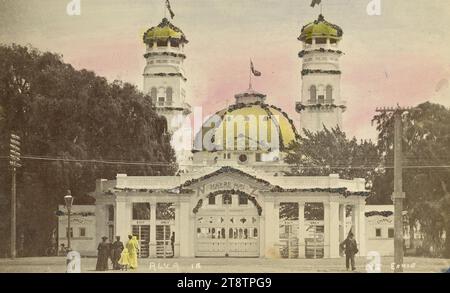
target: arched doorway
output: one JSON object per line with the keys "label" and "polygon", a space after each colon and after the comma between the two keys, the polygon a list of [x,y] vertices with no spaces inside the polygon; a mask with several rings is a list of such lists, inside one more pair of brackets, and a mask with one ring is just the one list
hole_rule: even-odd
{"label": "arched doorway", "polygon": [[199,200],[193,212],[196,214],[195,221],[195,256],[200,257],[259,257],[260,253],[259,249],[260,229],[260,217],[262,209],[255,198],[241,191],[233,190],[225,190],[211,193],[205,198]]}

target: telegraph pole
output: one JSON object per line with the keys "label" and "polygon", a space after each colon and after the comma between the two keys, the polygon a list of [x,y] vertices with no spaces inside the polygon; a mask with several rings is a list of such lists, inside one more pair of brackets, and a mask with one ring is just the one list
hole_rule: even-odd
{"label": "telegraph pole", "polygon": [[10,161],[9,161],[12,171],[11,197],[11,224],[10,255],[13,260],[16,256],[16,169],[21,167],[20,160],[20,145],[21,145],[19,136],[11,132],[10,143]]}
{"label": "telegraph pole", "polygon": [[409,108],[403,108],[397,105],[397,108],[377,108],[375,112],[388,113],[393,113],[394,123],[394,189],[392,197],[394,204],[394,258],[395,268],[394,272],[403,272],[403,258],[404,254],[403,247],[403,199],[405,198],[405,194],[402,189],[403,185],[402,178],[402,140],[403,136],[402,131],[402,114],[405,112],[416,111],[419,109]]}

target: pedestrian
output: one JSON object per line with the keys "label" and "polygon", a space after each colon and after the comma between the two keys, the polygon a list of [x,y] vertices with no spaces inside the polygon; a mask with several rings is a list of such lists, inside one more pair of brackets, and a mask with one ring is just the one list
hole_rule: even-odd
{"label": "pedestrian", "polygon": [[116,240],[112,245],[111,253],[112,257],[113,269],[115,270],[119,270],[120,268],[120,266],[118,262],[121,257],[121,254],[124,249],[124,245],[123,244],[120,240],[120,236],[116,236]]}
{"label": "pedestrian", "polygon": [[172,256],[173,258],[175,254],[174,251],[175,236],[175,232],[172,232],[172,234],[170,238],[171,247],[172,251]]}
{"label": "pedestrian", "polygon": [[107,271],[108,269],[108,258],[110,254],[110,244],[105,241],[109,238],[105,236],[102,237],[102,241],[98,246],[98,256],[97,260],[96,269],[98,271]]}
{"label": "pedestrian", "polygon": [[128,249],[129,261],[129,265],[130,269],[137,269],[138,265],[137,260],[137,256],[139,249],[139,245],[136,236],[129,235],[128,237],[129,239],[126,245],[127,251]]}
{"label": "pedestrian", "polygon": [[358,253],[357,243],[352,232],[349,232],[348,236],[347,237],[340,245],[341,249],[345,251],[346,259],[346,269],[349,270],[350,264],[351,262],[351,267],[352,271],[356,270],[355,263],[355,254]]}
{"label": "pedestrian", "polygon": [[120,258],[118,262],[119,265],[121,270],[123,270],[127,271],[130,263],[129,262],[129,252],[127,248],[124,248],[121,253],[120,256]]}

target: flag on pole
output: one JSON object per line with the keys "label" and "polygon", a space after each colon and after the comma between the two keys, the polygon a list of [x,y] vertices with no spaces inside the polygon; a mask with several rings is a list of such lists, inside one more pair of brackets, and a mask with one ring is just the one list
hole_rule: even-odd
{"label": "flag on pole", "polygon": [[251,63],[251,72],[252,72],[254,76],[261,76],[261,72],[254,69],[254,66],[252,61],[250,59]]}
{"label": "flag on pole", "polygon": [[317,5],[321,4],[321,0],[312,0],[311,5],[311,7],[315,7],[315,5]]}
{"label": "flag on pole", "polygon": [[171,18],[172,19],[173,19],[175,15],[171,8],[170,1],[168,0],[166,0],[166,6],[170,14]]}

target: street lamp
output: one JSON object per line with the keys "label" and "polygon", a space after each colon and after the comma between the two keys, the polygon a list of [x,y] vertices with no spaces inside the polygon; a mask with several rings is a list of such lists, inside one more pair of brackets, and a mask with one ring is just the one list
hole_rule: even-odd
{"label": "street lamp", "polygon": [[68,212],[68,217],[67,236],[67,241],[68,249],[70,249],[71,245],[70,246],[71,230],[70,222],[71,218],[71,210],[73,201],[73,197],[70,190],[68,190],[66,195],[64,197],[65,204]]}

